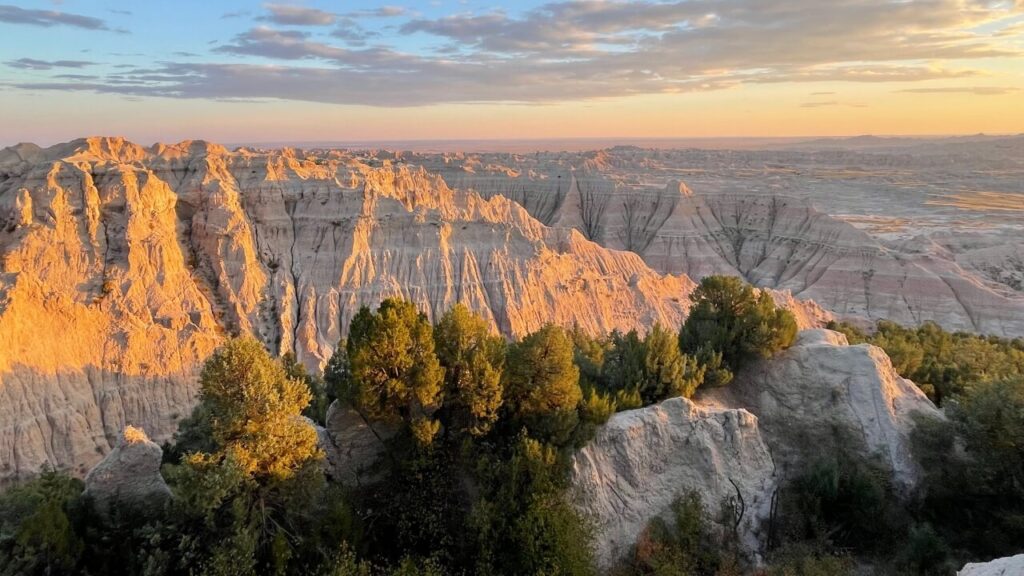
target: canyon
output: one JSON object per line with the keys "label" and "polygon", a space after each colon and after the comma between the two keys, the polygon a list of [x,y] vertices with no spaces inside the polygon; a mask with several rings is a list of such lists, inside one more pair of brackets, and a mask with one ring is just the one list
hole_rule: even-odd
{"label": "canyon", "polygon": [[[23,144],[0,151],[0,483],[34,474],[45,464],[81,475],[120,444],[124,425],[139,425],[157,442],[167,439],[195,402],[197,368],[227,336],[244,333],[258,336],[275,354],[290,351],[311,370],[321,369],[359,308],[393,296],[410,299],[432,319],[462,301],[507,336],[521,336],[551,321],[597,334],[661,324],[676,329],[685,318],[694,282],[709,274],[740,275],[794,310],[803,329],[837,318],[869,323],[882,317],[911,325],[933,320],[948,328],[1011,336],[1024,335],[1024,301],[1020,284],[1022,244],[1012,238],[1020,223],[1014,197],[978,196],[959,190],[919,209],[927,213],[982,211],[990,228],[938,226],[883,233],[847,200],[836,201],[837,219],[816,208],[816,199],[785,189],[794,171],[774,165],[779,157],[807,163],[808,153],[798,151],[745,153],[643,150],[628,147],[581,153],[491,154],[237,148],[196,141],[143,147],[119,138],[88,138],[46,148]],[[980,167],[998,185],[1013,179],[1020,139],[1009,139],[1009,152]],[[945,165],[942,156],[885,153],[900,173]],[[731,162],[734,183],[763,179],[764,189],[739,186],[730,191],[705,170]],[[875,158],[861,151],[811,153],[839,164]],[[874,211],[898,218],[904,199]],[[703,161],[705,172],[688,166]]]}

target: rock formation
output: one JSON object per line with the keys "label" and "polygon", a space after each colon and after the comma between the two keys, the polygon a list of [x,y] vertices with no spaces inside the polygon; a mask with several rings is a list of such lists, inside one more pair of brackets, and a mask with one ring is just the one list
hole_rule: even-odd
{"label": "rock formation", "polygon": [[329,407],[326,418],[326,424],[320,437],[320,444],[327,457],[327,473],[337,481],[350,486],[356,486],[372,481],[376,478],[374,466],[385,453],[387,440],[394,436],[396,429],[381,425],[372,426],[353,408],[336,401]]}
{"label": "rock formation", "polygon": [[917,468],[910,452],[909,436],[915,424],[915,413],[925,416],[940,417],[940,413],[914,383],[899,376],[884,351],[869,344],[849,346],[844,335],[826,330],[806,330],[799,333],[796,344],[773,358],[745,368],[729,386],[701,394],[698,401],[716,405],[744,407],[757,415],[764,435],[783,474],[797,465],[803,457],[802,450],[811,445],[825,449],[839,442],[866,457],[877,457],[892,473],[897,484],[905,488],[912,486],[917,479]]}
{"label": "rock formation", "polygon": [[706,508],[716,516],[723,501],[730,499],[744,510],[740,525],[742,541],[749,551],[758,551],[758,533],[768,516],[776,480],[771,456],[762,438],[756,417],[746,410],[701,407],[684,398],[673,398],[654,406],[615,414],[599,431],[595,439],[576,454],[573,467],[573,482],[576,504],[583,514],[590,517],[596,528],[596,556],[599,566],[606,568],[627,554],[651,519],[668,514],[673,501],[691,490],[699,493]]}
{"label": "rock formation", "polygon": [[690,490],[697,490],[713,514],[724,499],[740,496],[745,507],[740,541],[749,553],[758,554],[775,490],[810,455],[836,446],[835,430],[843,431],[843,445],[865,457],[878,457],[899,487],[909,490],[917,479],[917,469],[909,451],[909,435],[915,423],[914,412],[939,417],[939,413],[914,384],[897,376],[883,350],[869,345],[849,346],[842,335],[828,330],[804,330],[792,348],[742,371],[730,386],[698,395],[694,402],[677,397],[647,408],[616,414],[575,457],[573,486],[580,511],[592,515],[597,527],[597,556],[606,568],[627,553],[651,518],[668,514],[672,501]]}
{"label": "rock formation", "polygon": [[956,574],[959,576],[1018,576],[1024,573],[1024,554],[1011,557],[1006,557],[983,563],[968,563]]}
{"label": "rock formation", "polygon": [[85,478],[85,496],[91,498],[98,510],[106,511],[115,506],[142,509],[158,506],[172,494],[160,473],[162,454],[161,448],[147,437],[143,430],[128,425],[124,431],[120,444],[92,469]]}
{"label": "rock formation", "polygon": [[[907,222],[919,213],[940,212],[944,231],[953,217],[942,214],[933,193],[918,172],[883,201],[879,192],[845,180],[841,198],[830,179],[854,177],[877,180],[876,189],[885,192],[895,179],[906,178],[905,158],[880,155],[815,154],[653,150],[621,147],[592,153],[552,155],[472,155],[436,157],[424,154],[407,159],[438,171],[454,188],[473,190],[486,197],[511,194],[544,224],[575,229],[606,247],[636,252],[657,272],[688,275],[695,280],[710,274],[740,275],[757,286],[789,291],[795,296],[814,301],[835,314],[855,320],[887,319],[911,326],[933,320],[946,328],[1014,337],[1024,335],[1024,299],[1020,292],[1022,268],[1019,238],[1019,216],[1024,210],[1024,195],[1018,193],[941,205],[990,212],[978,229],[999,224],[1005,233],[985,236],[988,246],[963,252],[922,250],[920,245],[891,246],[847,222],[821,212],[805,197],[819,198],[828,209],[869,211],[861,218],[886,220],[909,188],[921,187],[922,203],[898,207]],[[965,166],[993,166],[1006,186],[1018,187],[1024,172],[1018,158],[1009,153],[998,158],[956,157]],[[894,161],[902,172],[890,175],[833,165],[852,159],[878,166],[879,171],[891,169]],[[693,174],[711,184],[694,192],[677,180],[680,174]],[[935,155],[925,152],[910,165],[926,172],[935,172]],[[953,175],[944,175],[935,186],[944,186]],[[1024,139],[1015,139],[1013,151],[1024,145]],[[784,185],[772,182],[786,175]],[[735,181],[735,190],[722,184]],[[716,169],[715,178],[704,174]]]}
{"label": "rock formation", "polygon": [[327,360],[358,308],[392,296],[410,299],[433,318],[460,301],[480,313],[505,335],[521,335],[552,321],[597,333],[648,327],[655,322],[676,327],[684,317],[693,283],[686,277],[656,274],[636,254],[606,250],[573,230],[547,228],[511,200],[450,190],[440,178],[418,168],[361,158],[335,151],[314,155],[289,150],[232,152],[211,143],[191,142],[145,148],[117,138],[88,138],[44,149],[26,145],[3,151],[0,161],[0,481],[36,472],[44,462],[81,474],[115,446],[125,422],[141,423],[157,440],[167,438],[194,403],[198,368],[228,333],[253,333],[275,351],[292,351],[310,368],[317,369]]}

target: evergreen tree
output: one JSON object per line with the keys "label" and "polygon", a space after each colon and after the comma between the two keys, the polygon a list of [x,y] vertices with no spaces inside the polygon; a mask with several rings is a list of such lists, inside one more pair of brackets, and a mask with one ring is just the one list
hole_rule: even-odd
{"label": "evergreen tree", "polygon": [[474,436],[486,434],[497,419],[502,400],[501,377],[504,365],[505,343],[504,338],[492,333],[486,320],[470,311],[463,304],[457,304],[440,319],[434,330],[435,344],[439,361],[445,372],[443,406],[442,410],[444,422],[450,433],[456,436],[467,433]]}
{"label": "evergreen tree", "polygon": [[573,362],[573,344],[566,331],[550,323],[511,346],[507,358],[504,377],[508,411],[515,426],[525,426],[532,435],[560,445],[569,438],[578,421],[577,407],[582,399],[582,391],[579,384],[579,370]]}
{"label": "evergreen tree", "polygon": [[734,373],[755,358],[767,358],[778,351],[788,347],[795,341],[797,330],[795,318],[789,311],[776,306],[767,292],[755,293],[752,287],[738,278],[722,276],[707,276],[690,296],[694,304],[679,336],[679,345],[683,352],[696,358],[706,370],[704,382],[710,385],[723,385],[731,381]]}
{"label": "evergreen tree", "polygon": [[439,423],[431,416],[441,405],[444,373],[436,355],[432,327],[424,314],[420,313],[412,303],[393,299],[383,301],[376,312],[370,312],[365,308],[353,318],[347,343],[351,387],[349,391],[353,405],[369,420],[394,423],[403,422],[420,445],[429,445],[439,430]]}

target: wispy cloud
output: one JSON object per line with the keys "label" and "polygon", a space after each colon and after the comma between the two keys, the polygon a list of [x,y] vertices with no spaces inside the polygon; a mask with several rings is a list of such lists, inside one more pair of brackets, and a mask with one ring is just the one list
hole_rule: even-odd
{"label": "wispy cloud", "polygon": [[109,30],[105,22],[97,18],[76,14],[51,10],[25,9],[11,5],[0,5],[0,22],[12,24],[32,25],[42,27],[67,26],[91,30]]}
{"label": "wispy cloud", "polygon": [[964,87],[940,87],[914,88],[898,90],[899,93],[934,94],[943,94],[958,93],[976,95],[1003,95],[1021,92],[1022,88],[998,86],[966,86]]}
{"label": "wispy cloud", "polygon": [[264,6],[270,13],[261,19],[280,25],[313,26],[327,26],[333,24],[336,20],[336,15],[319,9],[291,5],[277,4],[265,4]]}
{"label": "wispy cloud", "polygon": [[805,108],[814,108],[837,107],[867,108],[866,104],[842,102],[834,100],[828,101],[814,101],[801,104],[800,107]]}
{"label": "wispy cloud", "polygon": [[409,12],[406,8],[399,6],[384,6],[373,9],[365,9],[346,13],[345,16],[351,18],[391,18],[405,15]]}
{"label": "wispy cloud", "polygon": [[4,64],[9,67],[28,70],[50,70],[56,68],[81,68],[95,64],[95,62],[79,60],[61,60],[49,61],[30,58],[22,58],[5,62]]}

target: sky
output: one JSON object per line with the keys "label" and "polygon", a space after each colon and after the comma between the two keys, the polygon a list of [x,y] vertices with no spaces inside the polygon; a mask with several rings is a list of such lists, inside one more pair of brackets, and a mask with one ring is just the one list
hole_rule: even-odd
{"label": "sky", "polygon": [[227,1],[21,0],[9,5],[0,0],[0,146],[25,141],[46,145],[88,135],[121,135],[143,144],[203,138],[223,143],[475,139],[746,137],[1024,133],[1024,0],[504,0],[497,2],[458,0],[363,2],[316,0],[263,2]]}

